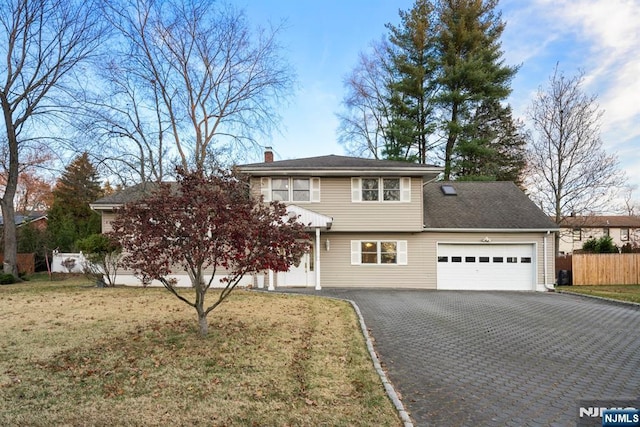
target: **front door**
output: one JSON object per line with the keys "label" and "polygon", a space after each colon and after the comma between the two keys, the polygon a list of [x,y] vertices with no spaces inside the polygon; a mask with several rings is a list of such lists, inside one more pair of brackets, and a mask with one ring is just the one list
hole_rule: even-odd
{"label": "front door", "polygon": [[287,272],[280,273],[278,280],[278,286],[314,286],[315,284],[313,246],[309,253],[305,253],[297,265],[291,265]]}

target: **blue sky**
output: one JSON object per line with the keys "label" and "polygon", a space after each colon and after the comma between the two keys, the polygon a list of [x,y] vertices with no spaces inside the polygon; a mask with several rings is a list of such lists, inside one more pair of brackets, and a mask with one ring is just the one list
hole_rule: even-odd
{"label": "blue sky", "polygon": [[[557,62],[566,75],[572,76],[582,69],[585,73],[585,92],[597,95],[599,104],[604,111],[601,134],[605,150],[610,154],[616,154],[631,184],[640,186],[640,53],[640,2],[636,0],[502,0],[499,6],[507,26],[502,39],[505,62],[510,65],[522,65],[512,84],[513,92],[509,99],[516,115],[522,117],[539,87],[546,85]],[[409,0],[386,1],[382,0],[247,0],[235,3],[245,9],[251,21],[257,25],[285,23],[280,39],[285,49],[284,53],[297,74],[298,89],[290,104],[280,112],[283,118],[281,130],[263,143],[274,148],[276,160],[331,154],[345,154],[343,147],[337,143],[337,114],[345,92],[343,80],[356,64],[358,54],[386,34],[385,23],[399,24],[398,10],[408,10],[414,3]],[[635,193],[635,200],[640,198],[639,188]],[[249,161],[261,160],[257,156]]]}

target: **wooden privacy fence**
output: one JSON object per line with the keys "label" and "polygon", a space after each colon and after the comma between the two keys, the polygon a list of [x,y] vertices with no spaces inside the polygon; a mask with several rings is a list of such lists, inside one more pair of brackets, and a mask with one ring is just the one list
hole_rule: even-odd
{"label": "wooden privacy fence", "polygon": [[[33,274],[35,270],[35,253],[17,253],[17,261],[18,269],[19,273]],[[4,263],[4,254],[0,254],[0,264]]]}
{"label": "wooden privacy fence", "polygon": [[640,284],[640,254],[636,253],[631,253],[627,254],[574,254],[572,258],[572,273],[573,285],[611,285],[634,284]]}

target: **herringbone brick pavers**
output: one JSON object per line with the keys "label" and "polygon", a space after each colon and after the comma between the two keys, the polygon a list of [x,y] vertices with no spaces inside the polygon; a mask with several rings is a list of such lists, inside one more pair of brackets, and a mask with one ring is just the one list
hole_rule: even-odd
{"label": "herringbone brick pavers", "polygon": [[579,400],[639,398],[640,394],[640,308],[565,294],[514,292],[487,292],[357,289],[324,289],[313,294],[349,299],[358,305],[374,340],[374,345],[391,382],[399,393],[416,426],[564,426],[577,424]]}

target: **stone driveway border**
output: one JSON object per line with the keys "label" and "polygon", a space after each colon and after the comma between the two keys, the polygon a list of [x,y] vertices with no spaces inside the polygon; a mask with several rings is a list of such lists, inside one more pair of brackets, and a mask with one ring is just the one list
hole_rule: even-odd
{"label": "stone driveway border", "polygon": [[290,291],[352,300],[358,306],[373,338],[376,351],[391,381],[399,393],[416,426],[558,426],[577,425],[579,401],[599,399],[637,399],[640,395],[640,307],[613,303],[565,294],[522,292],[492,292],[373,289],[334,289],[318,291],[294,289]]}

